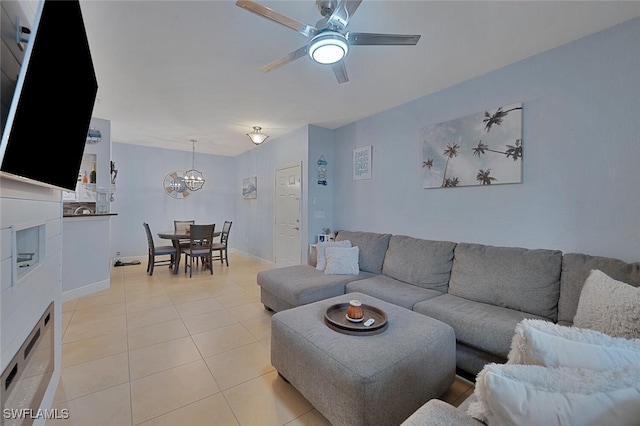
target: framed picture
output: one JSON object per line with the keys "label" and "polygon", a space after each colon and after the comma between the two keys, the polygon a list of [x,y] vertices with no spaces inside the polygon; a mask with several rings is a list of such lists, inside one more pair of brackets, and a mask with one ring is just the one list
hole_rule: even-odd
{"label": "framed picture", "polygon": [[523,144],[522,137],[522,104],[513,104],[425,127],[421,130],[422,158],[422,188],[439,188],[522,183]]}
{"label": "framed picture", "polygon": [[371,179],[372,150],[372,146],[366,146],[362,147],[353,149],[353,180]]}
{"label": "framed picture", "polygon": [[243,178],[242,190],[243,198],[246,199],[257,199],[257,176]]}
{"label": "framed picture", "polygon": [[319,234],[317,238],[318,238],[318,242],[326,242],[330,241],[329,236],[330,235],[323,234]]}

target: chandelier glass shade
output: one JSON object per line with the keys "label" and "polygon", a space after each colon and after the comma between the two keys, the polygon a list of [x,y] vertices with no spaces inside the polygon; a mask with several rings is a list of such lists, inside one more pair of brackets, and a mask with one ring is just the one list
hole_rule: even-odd
{"label": "chandelier glass shade", "polygon": [[192,191],[196,191],[202,188],[205,182],[205,178],[201,172],[195,169],[195,144],[196,140],[192,138],[191,142],[193,147],[192,152],[192,168],[186,171],[183,178],[185,186]]}
{"label": "chandelier glass shade", "polygon": [[254,144],[258,145],[264,142],[269,136],[261,132],[261,127],[257,126],[253,126],[253,132],[247,133],[247,135],[251,140]]}

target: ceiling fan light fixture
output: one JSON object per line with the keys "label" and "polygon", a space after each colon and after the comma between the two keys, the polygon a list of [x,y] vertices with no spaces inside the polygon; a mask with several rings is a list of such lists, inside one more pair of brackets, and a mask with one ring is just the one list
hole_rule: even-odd
{"label": "ceiling fan light fixture", "polygon": [[255,145],[259,145],[265,141],[269,136],[261,132],[261,127],[257,126],[253,126],[253,132],[247,133],[247,135]]}
{"label": "ceiling fan light fixture", "polygon": [[315,61],[321,64],[332,64],[342,60],[348,52],[349,45],[347,39],[342,34],[335,32],[325,32],[317,35],[310,42],[308,49],[309,56]]}

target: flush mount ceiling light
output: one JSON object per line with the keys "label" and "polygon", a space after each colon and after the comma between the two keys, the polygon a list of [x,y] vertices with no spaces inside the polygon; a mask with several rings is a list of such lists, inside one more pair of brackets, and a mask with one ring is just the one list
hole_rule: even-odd
{"label": "flush mount ceiling light", "polygon": [[259,145],[265,141],[269,136],[261,132],[261,127],[257,126],[253,126],[253,132],[247,133],[247,135],[251,140],[254,144]]}
{"label": "flush mount ceiling light", "polygon": [[341,60],[348,52],[348,42],[344,35],[334,31],[327,31],[316,35],[311,41],[308,48],[308,54],[313,60],[321,64],[333,64]]}
{"label": "flush mount ceiling light", "polygon": [[184,177],[184,183],[190,191],[195,191],[201,189],[205,182],[204,176],[200,171],[196,170],[194,165],[195,161],[195,144],[196,140],[192,138],[191,142],[193,147],[192,152],[192,169],[185,172]]}

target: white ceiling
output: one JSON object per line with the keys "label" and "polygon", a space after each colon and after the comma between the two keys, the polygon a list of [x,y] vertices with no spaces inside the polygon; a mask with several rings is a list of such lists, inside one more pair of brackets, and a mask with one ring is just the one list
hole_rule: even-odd
{"label": "white ceiling", "polygon": [[[260,71],[261,67],[303,46],[309,40],[299,33],[253,14],[235,5],[235,0],[199,1],[146,1],[80,0],[99,85],[94,116],[112,121],[112,141],[117,142],[192,151],[191,139],[197,139],[196,151],[234,157],[255,147],[245,135],[256,124],[273,139],[310,123],[333,129],[612,26],[640,15],[640,1],[426,1],[364,0],[346,28],[351,31],[410,34],[421,34],[417,46],[353,46],[345,60],[350,82],[338,84],[330,67],[319,65],[304,57],[268,73]],[[258,2],[303,23],[314,25],[321,17],[313,0]]]}

